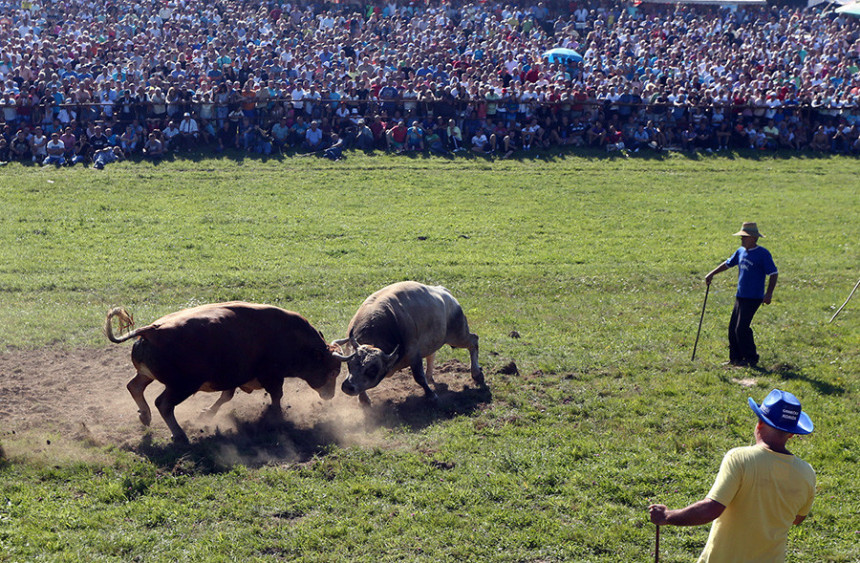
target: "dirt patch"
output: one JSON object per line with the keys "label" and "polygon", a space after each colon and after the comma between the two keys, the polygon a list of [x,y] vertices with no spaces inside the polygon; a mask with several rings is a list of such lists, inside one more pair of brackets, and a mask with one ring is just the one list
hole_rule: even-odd
{"label": "dirt patch", "polygon": [[[408,371],[399,372],[368,393],[374,404],[369,410],[360,406],[357,399],[338,392],[332,401],[324,401],[302,380],[286,379],[284,386],[284,420],[270,422],[262,416],[270,400],[262,390],[249,394],[240,392],[210,421],[199,418],[199,413],[216,401],[218,393],[197,393],[176,408],[176,418],[192,440],[191,450],[208,459],[212,468],[228,466],[234,463],[259,464],[275,461],[302,462],[331,445],[369,445],[381,440],[377,428],[405,426],[416,430],[442,419],[474,411],[491,400],[490,390],[473,385],[467,364],[454,360],[437,365],[434,375],[440,400],[437,405],[428,402]],[[154,406],[154,400],[164,388],[157,382],[150,385],[145,395],[154,412],[149,430],[138,421],[137,408],[124,385],[134,376],[129,347],[116,346],[100,349],[63,350],[50,348],[26,351],[16,350],[0,351],[0,437],[7,457],[43,458],[49,462],[90,458],[111,445],[138,452],[168,466],[188,455],[171,444],[169,431]]]}

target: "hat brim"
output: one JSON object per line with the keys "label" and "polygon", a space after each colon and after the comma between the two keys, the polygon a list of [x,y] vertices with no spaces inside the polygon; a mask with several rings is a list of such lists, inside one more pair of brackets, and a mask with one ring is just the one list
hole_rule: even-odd
{"label": "hat brim", "polygon": [[752,398],[748,398],[748,403],[751,409],[757,416],[757,417],[768,425],[779,430],[793,434],[804,435],[812,433],[814,429],[813,423],[807,414],[801,411],[800,415],[794,427],[786,427],[778,425],[768,418],[761,410],[758,404]]}
{"label": "hat brim", "polygon": [[759,233],[750,233],[743,230],[733,234],[733,236],[752,236],[758,238],[764,238],[764,235],[763,235]]}

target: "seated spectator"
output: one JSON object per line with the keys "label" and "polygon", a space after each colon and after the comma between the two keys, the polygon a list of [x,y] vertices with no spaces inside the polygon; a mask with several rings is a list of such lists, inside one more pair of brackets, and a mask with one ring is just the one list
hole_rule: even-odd
{"label": "seated spectator", "polygon": [[407,131],[404,120],[400,120],[386,132],[388,145],[388,149],[397,153],[401,152],[406,149]]}
{"label": "seated spectator", "polygon": [[456,124],[455,120],[453,118],[448,120],[447,131],[446,129],[448,148],[454,152],[457,152],[463,150],[463,138],[461,130]]}
{"label": "seated spectator", "polygon": [[41,127],[36,127],[30,139],[30,150],[33,162],[37,162],[41,164],[47,157],[47,152],[46,148],[48,139],[43,132]]}
{"label": "seated spectator", "polygon": [[339,160],[343,158],[344,142],[342,138],[333,132],[331,135],[331,139],[328,147],[324,151],[324,155],[325,157],[335,161]]}
{"label": "seated spectator", "polygon": [[181,133],[175,121],[170,119],[167,126],[162,132],[165,145],[165,150],[175,152],[173,153],[180,151],[181,139]]}
{"label": "seated spectator", "polygon": [[159,138],[156,131],[149,133],[147,140],[143,146],[142,151],[144,158],[153,161],[160,161],[163,157],[165,153],[165,148],[162,142]]}
{"label": "seated spectator", "polygon": [[53,132],[50,139],[46,144],[46,151],[47,155],[42,163],[45,165],[53,164],[57,166],[61,166],[65,164],[66,160],[64,155],[65,153],[65,146],[58,132]]}
{"label": "seated spectator", "polygon": [[412,124],[407,131],[407,150],[412,151],[424,151],[424,132],[417,120],[412,122]]}
{"label": "seated spectator", "polygon": [[94,168],[101,170],[107,164],[121,160],[123,157],[122,149],[117,146],[112,147],[105,147],[94,152],[93,161]]}
{"label": "seated spectator", "polygon": [[490,152],[489,139],[483,128],[480,128],[471,139],[472,151],[478,154],[486,154]]}
{"label": "seated spectator", "polygon": [[429,131],[425,139],[427,146],[431,152],[438,154],[445,154],[448,152],[442,139],[438,132],[434,129]]}
{"label": "seated spectator", "polygon": [[370,151],[374,149],[374,136],[372,130],[364,119],[359,119],[355,139],[355,147],[364,151]]}
{"label": "seated spectator", "polygon": [[605,138],[605,144],[607,152],[614,151],[618,151],[627,156],[625,150],[625,145],[622,132],[620,130],[616,129],[614,125],[609,125]]}
{"label": "seated spectator", "polygon": [[179,131],[179,146],[184,150],[188,152],[192,151],[198,144],[200,139],[199,125],[196,120],[192,117],[190,112],[184,112],[183,117],[178,127]]}
{"label": "seated spectator", "polygon": [[605,143],[607,132],[600,120],[596,120],[587,131],[586,136],[586,142],[588,146],[595,147],[603,147]]}
{"label": "seated spectator", "polygon": [[306,151],[313,152],[319,151],[325,148],[324,138],[324,134],[317,120],[312,120],[310,127],[305,133],[305,142],[303,143],[303,147]]}
{"label": "seated spectator", "polygon": [[133,125],[129,124],[120,137],[120,146],[122,149],[126,158],[127,158],[136,153],[139,149],[140,140]]}
{"label": "seated spectator", "polygon": [[77,139],[71,126],[66,126],[60,138],[64,145],[64,157],[69,163],[75,154],[75,148],[77,143]]}
{"label": "seated spectator", "polygon": [[11,159],[19,162],[32,161],[31,145],[27,136],[27,131],[25,127],[20,128],[10,142],[10,147]]}
{"label": "seated spectator", "polygon": [[287,146],[290,132],[290,129],[287,117],[281,117],[272,127],[270,132],[272,137],[273,149],[282,153]]}

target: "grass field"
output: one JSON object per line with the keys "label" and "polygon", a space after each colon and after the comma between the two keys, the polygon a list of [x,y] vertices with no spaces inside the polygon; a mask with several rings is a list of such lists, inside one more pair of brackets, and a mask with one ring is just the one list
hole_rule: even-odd
{"label": "grass field", "polygon": [[[859,479],[860,296],[832,324],[828,321],[860,277],[860,199],[856,158],[748,155],[627,159],[552,154],[543,159],[497,160],[352,155],[337,163],[312,158],[184,160],[111,164],[104,171],[8,166],[0,178],[0,351],[87,349],[107,346],[100,327],[110,306],[126,305],[143,324],[184,306],[235,299],[269,303],[303,313],[329,340],[342,336],[350,317],[367,294],[404,278],[447,286],[460,301],[480,342],[491,397],[473,409],[423,407],[419,423],[409,416],[368,430],[371,445],[321,444],[308,459],[226,464],[211,458],[211,440],[186,449],[170,445],[162,435],[132,445],[80,444],[88,456],[47,462],[26,452],[33,435],[0,431],[0,561],[459,561],[492,562],[646,561],[653,559],[654,532],[645,508],[654,501],[677,507],[705,496],[726,449],[750,443],[755,417],[745,405],[748,395],[760,401],[774,386],[796,393],[816,424],[816,432],[791,448],[818,470],[818,493],[812,516],[790,533],[788,561],[860,561]],[[690,360],[705,289],[702,277],[737,248],[735,233],[743,220],[756,220],[781,271],[773,305],[762,307],[754,324],[763,369],[727,370],[726,325],[734,296],[735,271],[718,275],[710,292],[696,359]],[[661,561],[693,561],[707,538],[707,527],[662,530]],[[465,352],[444,349],[438,360],[465,359]],[[65,428],[38,428],[38,436],[62,436]],[[135,410],[130,399],[115,408]]]}

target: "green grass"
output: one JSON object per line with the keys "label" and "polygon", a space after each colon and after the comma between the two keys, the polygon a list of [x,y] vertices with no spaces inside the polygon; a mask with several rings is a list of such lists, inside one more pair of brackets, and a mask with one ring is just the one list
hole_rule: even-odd
{"label": "green grass", "polygon": [[[860,256],[857,161],[851,158],[679,157],[628,159],[550,155],[545,160],[503,161],[355,155],[342,162],[298,158],[118,163],[102,171],[8,166],[0,179],[0,347],[105,347],[101,324],[110,306],[127,306],[140,324],[193,304],[238,299],[276,304],[303,314],[330,339],[342,336],[352,314],[366,295],[395,280],[412,279],[446,286],[458,297],[479,337],[491,395],[439,410],[402,408],[375,431],[377,447],[338,447],[319,435],[303,435],[305,459],[298,463],[279,462],[274,439],[240,446],[273,453],[268,464],[224,464],[214,452],[224,444],[212,437],[185,449],[143,442],[133,451],[95,447],[90,461],[43,463],[26,456],[0,460],[0,561],[435,561],[516,562],[649,560],[654,538],[645,507],[655,501],[678,507],[705,495],[726,449],[750,442],[754,419],[744,402],[777,386],[799,395],[817,430],[792,448],[818,471],[818,496],[810,518],[790,534],[789,561],[857,561],[860,557],[858,398],[860,334],[856,299],[831,324],[827,322],[857,281]],[[774,304],[762,308],[754,325],[765,371],[725,371],[725,332],[736,278],[733,270],[715,278],[694,363],[690,359],[704,293],[703,276],[737,248],[734,233],[745,219],[757,221],[781,271]],[[704,545],[708,527],[663,530],[662,560],[690,561]],[[520,376],[495,372],[515,360]],[[755,377],[752,389],[735,384],[733,377]],[[0,430],[0,442],[24,440]],[[445,349],[439,360],[463,355]]]}

